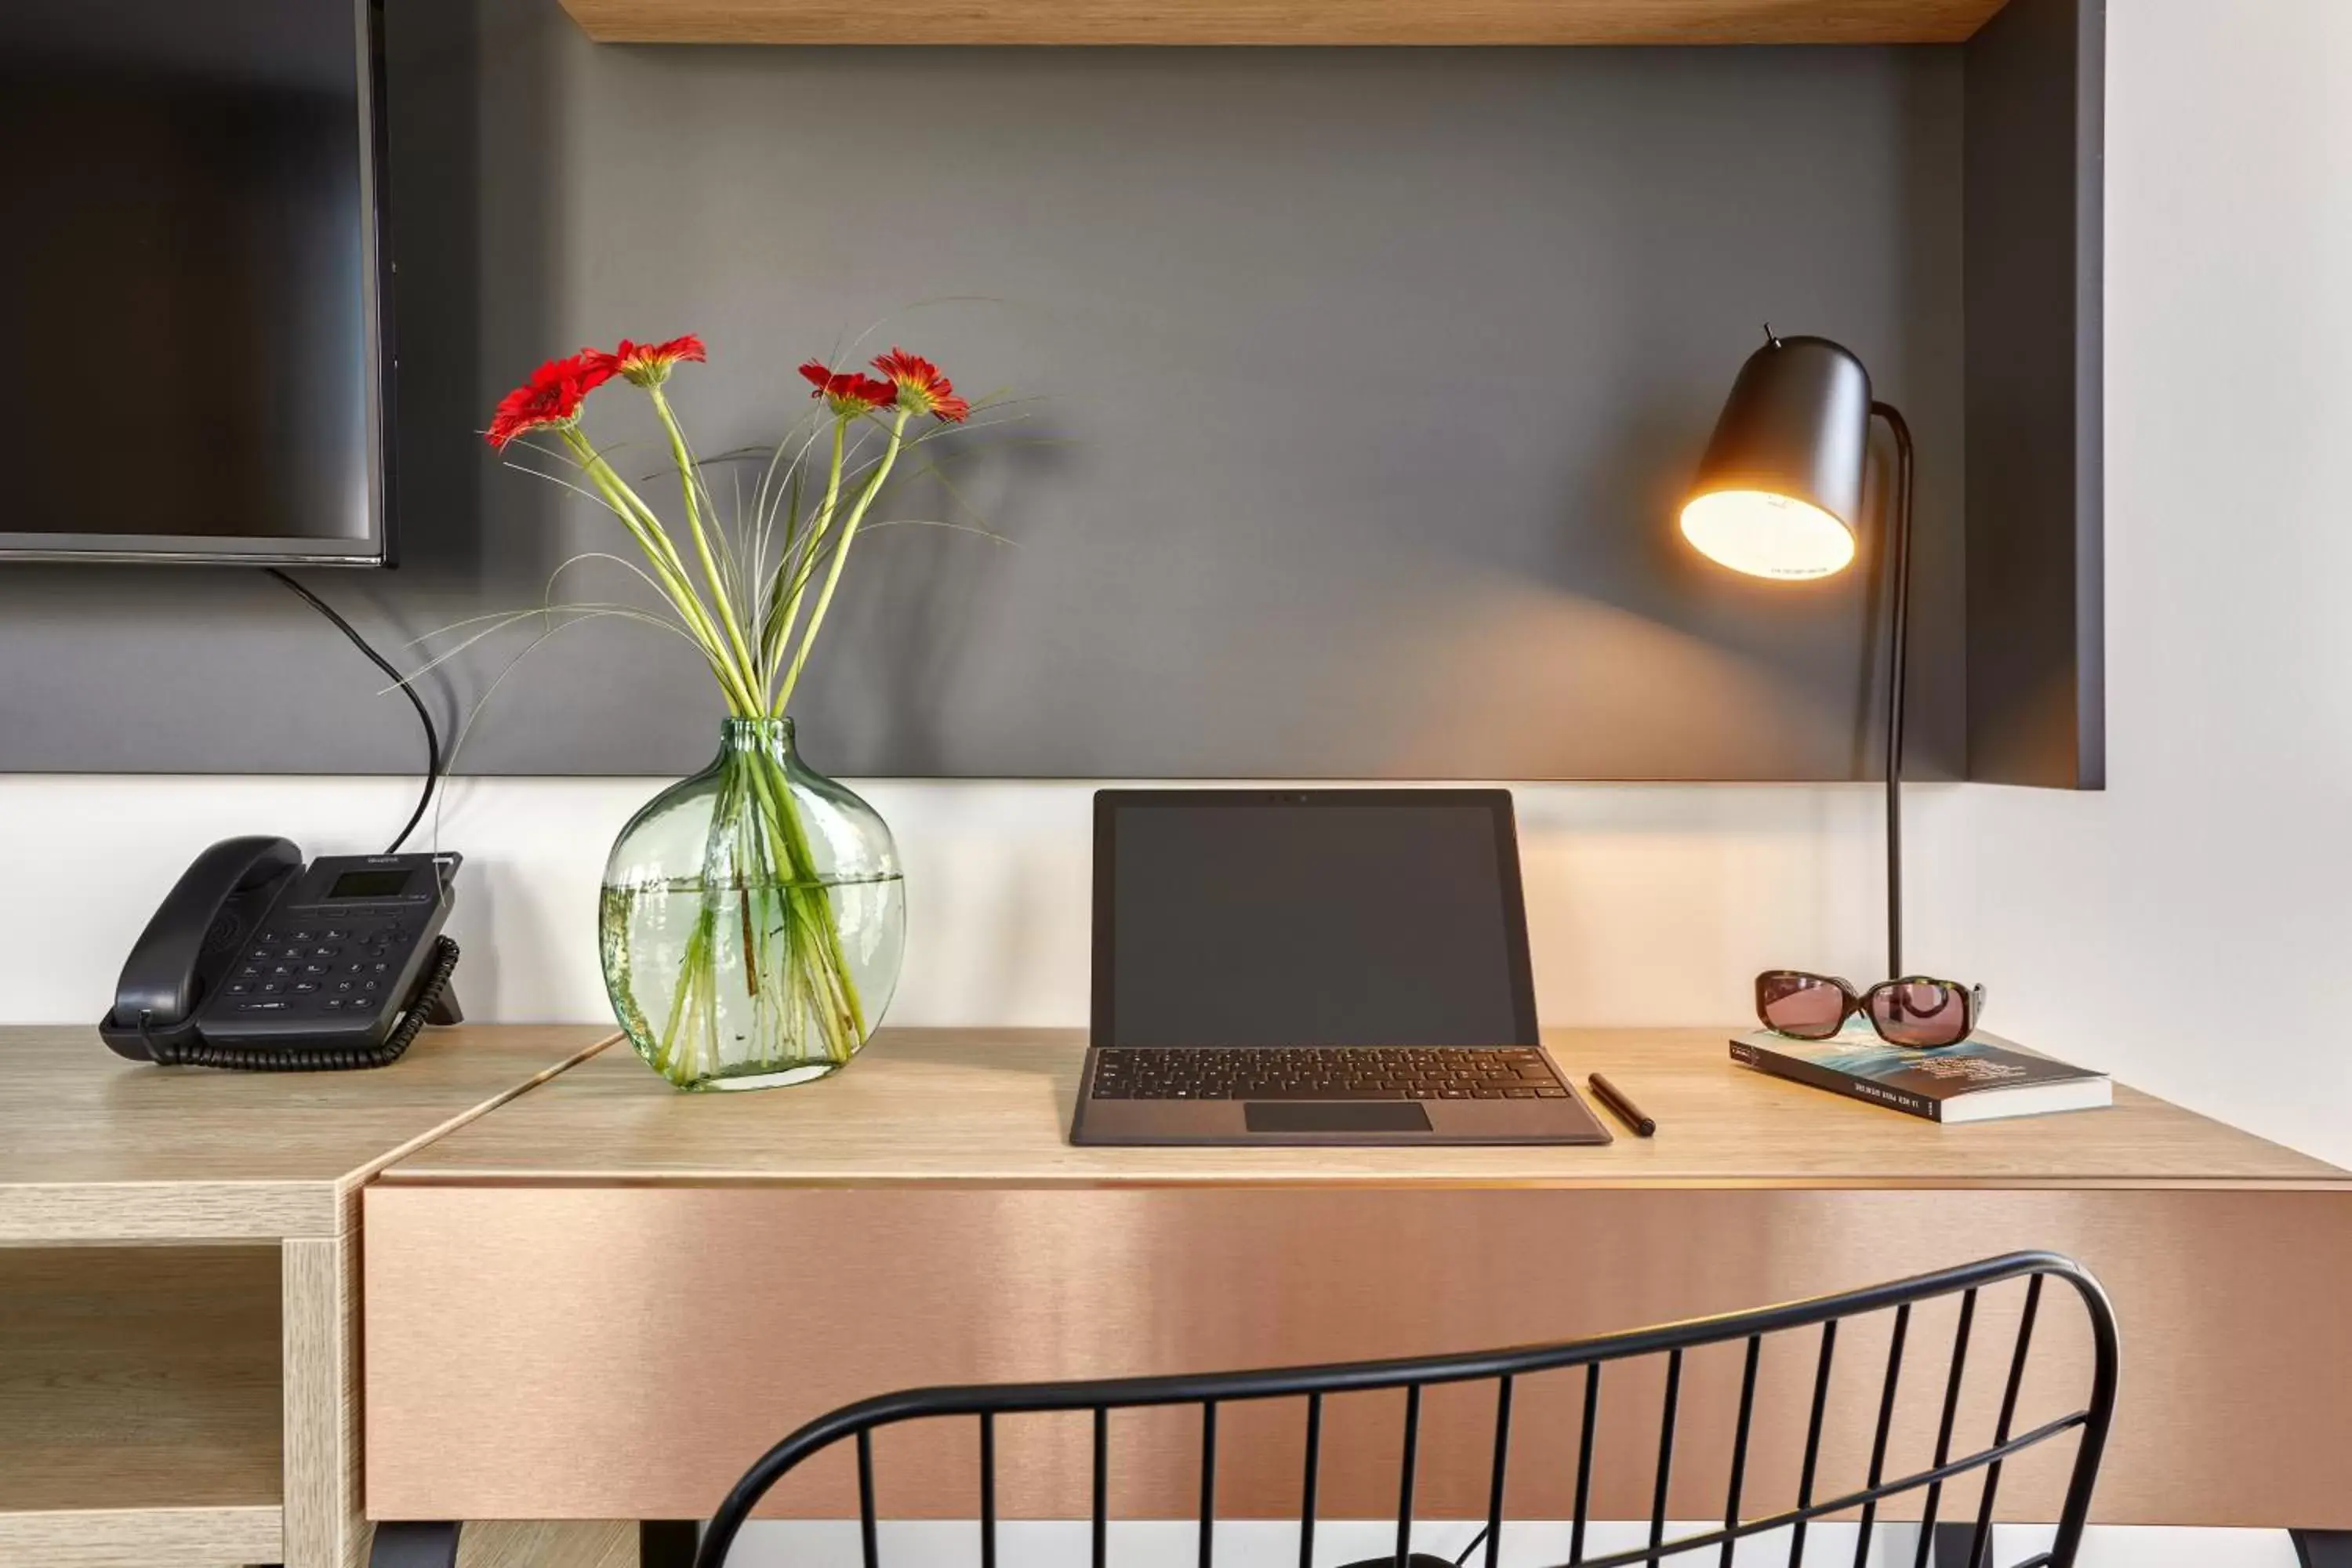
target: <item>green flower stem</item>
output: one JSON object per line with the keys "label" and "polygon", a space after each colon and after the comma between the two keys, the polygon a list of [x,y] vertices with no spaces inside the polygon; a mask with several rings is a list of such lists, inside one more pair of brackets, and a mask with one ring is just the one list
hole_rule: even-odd
{"label": "green flower stem", "polygon": [[[836,510],[842,483],[845,453],[845,431],[852,416],[844,415],[835,416],[825,494],[811,518],[803,548],[808,561],[814,563],[816,547],[829,530]],[[776,623],[776,648],[780,652],[799,618],[810,575],[805,569],[794,572],[795,580]],[[764,710],[772,716],[782,717],[784,707],[783,696],[781,692]]]}
{"label": "green flower stem", "polygon": [[[912,411],[899,408],[891,426],[888,447],[876,467],[845,521],[824,582],[802,634],[799,648],[782,680],[771,711],[780,717],[784,711],[824,621],[862,521],[886,482],[904,445],[903,434]],[[840,430],[837,426],[833,483],[828,490],[828,512],[837,491],[841,459]]]}
{"label": "green flower stem", "polygon": [[862,1008],[830,899],[819,880],[813,852],[796,806],[776,764],[763,754],[745,758],[745,766],[761,814],[782,849],[786,908],[814,940],[823,959],[823,972],[812,977],[824,981],[841,1006],[822,1010],[827,1024],[829,1053],[845,1062],[866,1033]]}
{"label": "green flower stem", "polygon": [[720,682],[731,711],[746,718],[761,714],[759,692],[748,670],[739,668],[702,601],[686,578],[683,561],[658,520],[575,427],[566,426],[563,433],[583,469],[638,542],[655,572],[657,583],[680,615]]}
{"label": "green flower stem", "polygon": [[635,536],[657,570],[670,580],[682,586],[688,574],[685,563],[657,515],[617,473],[575,424],[560,426],[578,465],[597,485],[608,503]]}

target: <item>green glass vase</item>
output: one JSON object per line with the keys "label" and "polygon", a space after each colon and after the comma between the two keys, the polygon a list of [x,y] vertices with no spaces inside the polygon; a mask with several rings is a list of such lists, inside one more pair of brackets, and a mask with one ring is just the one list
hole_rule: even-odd
{"label": "green glass vase", "polygon": [[624,828],[607,859],[599,930],[604,977],[616,1016],[642,1058],[677,1088],[692,1089],[768,1088],[810,1081],[838,1070],[871,1036],[895,990],[903,955],[905,921],[901,870],[889,828],[866,801],[800,760],[792,720],[728,720],[712,764],[656,795]]}

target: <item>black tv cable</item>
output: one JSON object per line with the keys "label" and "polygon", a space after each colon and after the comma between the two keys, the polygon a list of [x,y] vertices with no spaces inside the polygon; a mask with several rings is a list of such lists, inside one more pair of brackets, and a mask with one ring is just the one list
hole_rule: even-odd
{"label": "black tv cable", "polygon": [[412,816],[383,853],[396,853],[418,826],[431,802],[441,773],[441,752],[437,730],[430,714],[413,685],[341,615],[308,588],[275,566],[262,569],[331,623],[371,661],[396,684],[415,710],[425,738],[427,760],[423,790]]}

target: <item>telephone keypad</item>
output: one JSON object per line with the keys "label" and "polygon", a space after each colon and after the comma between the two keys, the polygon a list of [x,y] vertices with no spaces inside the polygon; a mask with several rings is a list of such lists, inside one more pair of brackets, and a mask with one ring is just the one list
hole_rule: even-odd
{"label": "telephone keypad", "polygon": [[257,933],[254,940],[261,944],[250,951],[227,990],[243,1000],[236,1005],[239,1012],[341,1014],[375,1011],[415,947],[418,927],[415,911],[404,908],[362,907],[338,910],[323,920],[314,915],[301,926],[284,926]]}

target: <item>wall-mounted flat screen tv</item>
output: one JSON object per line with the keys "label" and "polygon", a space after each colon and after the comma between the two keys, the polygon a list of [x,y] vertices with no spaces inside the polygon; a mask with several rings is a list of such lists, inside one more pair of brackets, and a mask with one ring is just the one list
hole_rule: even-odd
{"label": "wall-mounted flat screen tv", "polygon": [[0,555],[59,559],[389,563],[390,321],[383,224],[380,9],[369,0],[5,0],[0,5]]}

